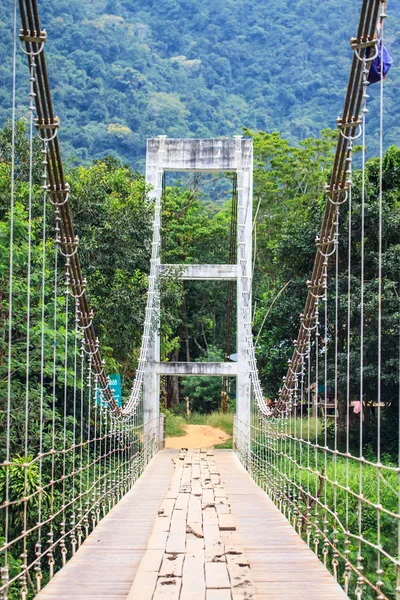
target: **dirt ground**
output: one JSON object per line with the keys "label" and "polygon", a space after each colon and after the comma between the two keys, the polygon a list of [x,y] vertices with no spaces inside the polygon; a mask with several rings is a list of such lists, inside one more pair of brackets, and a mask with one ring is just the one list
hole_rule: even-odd
{"label": "dirt ground", "polygon": [[188,448],[210,447],[222,443],[231,437],[227,433],[220,429],[205,425],[185,425],[186,435],[177,437],[166,437],[166,448],[172,448],[177,449],[184,448]]}

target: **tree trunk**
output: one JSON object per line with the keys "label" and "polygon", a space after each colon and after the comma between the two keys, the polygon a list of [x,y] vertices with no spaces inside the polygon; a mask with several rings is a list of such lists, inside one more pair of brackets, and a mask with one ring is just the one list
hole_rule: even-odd
{"label": "tree trunk", "polygon": [[[167,381],[167,407],[171,409],[175,408],[175,407],[179,406],[179,378],[176,376],[168,376]],[[179,361],[179,348],[171,354],[170,360],[174,362]]]}
{"label": "tree trunk", "polygon": [[167,378],[168,377],[165,376],[161,377],[161,405],[163,409],[167,408],[168,404],[168,399],[167,382]]}
{"label": "tree trunk", "polygon": [[184,294],[183,296],[183,300],[181,309],[183,314],[183,320],[184,338],[185,344],[186,358],[186,362],[190,362],[190,353],[189,338],[188,327],[187,314],[186,299]]}

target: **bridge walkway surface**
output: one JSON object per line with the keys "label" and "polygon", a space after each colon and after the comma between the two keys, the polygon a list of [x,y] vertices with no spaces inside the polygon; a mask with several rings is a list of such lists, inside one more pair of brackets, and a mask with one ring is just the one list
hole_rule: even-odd
{"label": "bridge walkway surface", "polygon": [[235,453],[228,450],[196,449],[176,451],[172,450],[160,451],[149,464],[144,473],[125,497],[101,522],[75,555],[36,598],[43,600],[61,600],[73,598],[79,600],[247,600],[253,599],[278,600],[345,600],[347,596],[316,556],[301,539],[263,490],[259,488],[241,465]]}

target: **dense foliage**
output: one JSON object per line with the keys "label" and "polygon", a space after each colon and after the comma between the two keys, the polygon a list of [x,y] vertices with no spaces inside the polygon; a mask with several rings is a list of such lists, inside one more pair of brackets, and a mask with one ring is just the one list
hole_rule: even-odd
{"label": "dense foliage", "polygon": [[[40,17],[49,37],[46,50],[56,112],[61,119],[64,154],[79,163],[111,154],[136,167],[144,167],[145,138],[165,133],[172,137],[206,137],[239,134],[244,126],[269,132],[278,130],[291,142],[315,135],[324,127],[333,126],[342,109],[351,56],[348,40],[356,31],[360,1],[333,0],[329,2],[274,0],[268,2],[241,0],[189,2],[185,0],[95,0],[89,3],[78,0],[39,0]],[[400,133],[396,95],[400,82],[400,61],[396,60],[397,36],[400,26],[400,5],[394,2],[389,5],[386,25],[387,45],[395,59],[386,87],[386,144],[396,143]],[[0,23],[0,53],[3,59],[0,69],[0,125],[4,123],[11,110],[11,26],[12,13],[8,0],[0,0],[0,9],[4,17]],[[18,117],[26,114],[28,105],[28,69],[20,52],[18,57],[17,98]],[[369,131],[378,130],[378,116],[375,110],[370,115]],[[371,88],[371,106],[376,106],[379,86]],[[377,155],[377,140],[371,140],[369,152]]]}
{"label": "dense foliage", "polygon": [[[253,137],[255,149],[255,232],[254,322],[261,379],[267,397],[274,398],[290,357],[306,293],[305,282],[311,272],[325,199],[322,191],[329,174],[336,135],[321,128],[331,125],[341,110],[351,56],[347,41],[355,31],[358,16],[353,3],[337,0],[328,3],[231,0],[224,2],[173,0],[95,0],[91,2],[39,0],[42,22],[49,35],[46,51],[55,107],[62,123],[61,141],[67,163],[75,228],[80,237],[80,254],[107,370],[122,373],[124,394],[129,390],[137,362],[145,304],[150,251],[152,207],[147,200],[144,177],[133,169],[144,169],[145,138],[163,133],[176,137],[207,137],[245,133]],[[66,301],[61,295],[55,307],[52,286],[54,271],[53,214],[48,212],[49,236],[43,241],[40,147],[35,141],[32,215],[28,211],[28,152],[25,123],[17,123],[16,156],[16,199],[14,216],[13,331],[13,411],[10,434],[11,464],[9,498],[17,502],[10,508],[13,535],[23,527],[18,499],[39,486],[38,466],[33,462],[22,482],[23,465],[38,453],[39,403],[42,407],[43,451],[71,443],[73,379],[70,371],[64,380],[64,351],[61,344],[56,349],[54,397],[43,391],[40,380],[42,359],[39,320],[45,316],[44,353],[50,356],[55,340],[65,336]],[[229,176],[224,183],[219,179],[168,181],[163,198],[163,263],[228,263],[231,208]],[[181,282],[172,269],[172,276],[163,278],[161,316],[162,360],[222,360],[225,335],[227,286],[214,283]],[[389,463],[397,452],[398,410],[399,269],[400,261],[400,150],[392,145],[385,154],[383,180],[384,245],[383,249],[382,448]],[[375,460],[377,426],[373,408],[377,393],[377,265],[378,161],[372,157],[366,167],[366,225],[364,350],[367,367],[364,372],[366,411],[364,454]],[[9,203],[11,149],[8,123],[0,135],[0,443],[5,446],[10,224]],[[357,399],[360,362],[360,173],[355,173],[353,194],[352,273],[350,396]],[[189,396],[192,408],[204,414],[219,408],[221,380],[191,377],[180,381],[173,377],[163,383],[164,404],[178,412],[181,398]],[[395,92],[400,82],[400,67],[396,59],[386,85],[385,145],[397,144],[400,132]],[[345,323],[348,250],[345,206],[341,218],[339,305],[341,323]],[[344,324],[339,337],[339,445],[341,440],[346,392],[347,329]],[[26,391],[27,272],[29,237],[33,240],[31,260],[32,273],[29,398]],[[11,63],[4,59],[0,69],[0,125],[4,125],[10,113]],[[29,72],[19,53],[17,80],[17,117],[27,116]],[[11,12],[7,0],[0,0],[5,17],[0,24],[0,52],[11,59]],[[385,41],[395,59],[400,17],[400,6],[391,4]],[[340,458],[334,475],[330,463],[326,475],[357,488],[358,467],[349,469]],[[377,86],[371,87],[367,133],[378,131]],[[394,555],[395,533],[391,523],[382,521],[383,548]],[[376,503],[375,469],[366,469],[364,494]],[[368,509],[363,517],[367,539],[376,539],[376,513]],[[19,573],[19,550],[10,554],[11,577]],[[43,306],[40,285],[43,251],[46,282]],[[375,556],[366,552],[365,573],[373,573]],[[350,501],[350,528],[356,528],[357,505]],[[370,136],[368,154],[377,155],[377,136]],[[24,438],[26,397],[29,401],[28,438]],[[0,500],[5,498],[5,477],[0,470]],[[387,505],[396,512],[396,497],[386,493]],[[358,428],[352,426],[350,445],[358,444]],[[47,361],[42,374],[48,383],[53,374]],[[344,499],[338,495],[338,516],[343,519]],[[67,414],[62,417],[62,399],[66,388]],[[51,461],[43,460],[43,471],[50,475]],[[389,577],[387,593],[393,595],[394,577]],[[44,514],[49,510],[46,492],[42,497]],[[62,441],[63,417],[67,425],[66,439]],[[56,439],[51,440],[52,423],[56,423]],[[355,562],[357,549],[353,544],[349,550]],[[329,503],[335,492],[327,485]],[[327,336],[328,346],[333,337],[332,326]],[[385,481],[391,491],[397,482]],[[332,379],[332,362],[327,374]]]}
{"label": "dense foliage", "polygon": [[[260,370],[266,395],[271,398],[275,396],[291,352],[306,294],[305,283],[310,274],[314,258],[314,239],[319,230],[324,202],[322,190],[329,172],[335,140],[332,131],[324,131],[320,139],[308,139],[294,147],[278,135],[248,131],[255,143],[255,236],[254,319]],[[141,336],[150,245],[152,207],[146,202],[144,178],[109,158],[86,167],[71,168],[68,175],[72,191],[71,199],[77,231],[81,238],[80,253],[96,318],[95,323],[102,342],[108,370],[121,372],[126,391],[134,373]],[[163,235],[162,262],[167,263],[228,263],[231,210],[231,180],[227,177],[224,185],[220,178],[196,177],[190,181],[167,186],[163,198]],[[226,323],[227,285],[215,282],[182,282],[172,268],[172,277],[162,278],[162,360],[213,360],[212,356],[223,352]],[[399,150],[392,146],[386,153],[384,163],[384,247],[383,324],[385,333],[383,351],[383,394],[396,419],[396,376],[392,348],[397,336],[399,263]],[[376,366],[377,254],[378,164],[374,158],[367,163],[366,256],[365,360]],[[353,198],[353,243],[352,370],[356,375],[351,393],[356,398],[359,363],[359,304],[360,174],[355,174]],[[23,122],[18,125],[17,148],[17,235],[26,240],[28,224],[26,210],[27,190],[26,147]],[[7,296],[7,213],[10,159],[10,129],[7,125],[0,138],[2,177],[0,191],[2,206],[3,266],[3,297]],[[32,259],[40,262],[41,251],[40,176],[40,151],[37,147],[35,157],[35,191],[32,212],[32,235],[37,240]],[[347,228],[345,207],[341,229],[340,320],[345,321],[347,279]],[[167,405],[177,405],[180,397],[196,389],[196,382],[185,383],[180,391],[176,380],[167,394]],[[344,328],[339,341],[340,386],[346,379],[346,332]],[[367,400],[372,402],[376,395],[376,367],[371,366],[365,374]],[[217,408],[219,402],[213,381],[208,394],[201,388],[210,403],[206,410]],[[19,245],[15,259],[21,263],[21,276],[25,276],[26,251],[25,242]],[[21,311],[25,310],[23,295],[27,292],[21,284]],[[39,302],[33,297],[33,306],[39,310]]]}
{"label": "dense foliage", "polygon": [[[248,131],[255,143],[255,232],[254,321],[261,378],[267,395],[274,398],[291,353],[306,293],[305,282],[311,271],[315,253],[314,240],[319,230],[324,203],[323,187],[329,172],[336,135],[324,130],[320,139],[307,139],[293,146],[277,134]],[[147,201],[144,178],[114,159],[107,158],[85,167],[71,167],[68,172],[76,230],[81,238],[80,250],[91,304],[96,308],[96,322],[108,370],[121,371],[126,393],[134,373],[141,336],[150,248],[152,207]],[[21,492],[20,463],[38,451],[38,418],[40,358],[39,328],[41,302],[39,298],[43,223],[40,183],[40,148],[35,145],[32,216],[27,215],[28,184],[26,127],[22,121],[17,125],[14,286],[13,394],[17,410],[12,422],[12,462],[10,494],[17,500]],[[225,185],[218,179],[197,179],[166,186],[163,201],[163,263],[227,262],[229,255],[229,232],[231,213],[231,182],[229,176]],[[162,281],[162,351],[164,360],[216,360],[222,357],[226,318],[226,294],[219,284],[201,285],[195,282],[182,283],[174,273]],[[391,146],[385,154],[383,166],[383,322],[384,342],[382,349],[382,448],[389,462],[394,457],[397,441],[391,433],[397,431],[398,398],[397,349],[399,330],[399,289],[400,149]],[[366,197],[365,312],[364,347],[368,367],[364,372],[367,404],[376,401],[377,311],[377,268],[378,160],[372,158],[366,166]],[[9,247],[10,125],[0,134],[0,277],[2,305],[1,315],[0,376],[2,399],[6,396],[7,301],[9,280]],[[354,264],[352,271],[352,368],[351,397],[357,398],[359,374],[359,344],[360,172],[354,173],[352,241]],[[192,408],[202,413],[218,409],[220,400],[220,381],[192,378],[180,382],[171,377],[172,387],[165,390],[167,405],[174,408],[184,396],[189,396]],[[53,214],[48,213],[49,235],[46,244],[45,335],[45,351],[50,354],[54,336],[64,336],[65,299],[59,298],[55,323],[51,283],[54,277]],[[339,415],[343,415],[344,385],[346,377],[346,345],[347,233],[346,206],[342,209],[339,290],[340,320],[344,323],[339,346]],[[27,269],[28,235],[32,235],[32,280],[30,401],[28,441],[23,440],[25,387]],[[62,433],[63,348],[57,350],[56,399],[43,395],[43,447],[50,448],[51,422],[54,417]],[[376,418],[371,411],[364,441],[366,455],[374,459],[376,442]],[[390,523],[381,528],[387,547],[392,550],[393,528]],[[371,510],[364,515],[370,536],[375,535],[376,523]],[[34,467],[28,474],[30,486],[35,489],[39,477]],[[366,562],[366,572],[372,571],[375,558],[371,553]],[[20,517],[17,504],[13,524],[18,532]],[[371,471],[370,496],[374,502],[374,475]],[[72,378],[67,374],[67,394],[71,396]],[[357,428],[353,426],[351,444],[357,443]],[[73,418],[68,404],[67,422],[72,427]],[[17,572],[20,562],[15,554],[13,570]],[[0,478],[0,494],[4,494],[4,478]],[[357,486],[357,473],[350,474]],[[2,437],[7,429],[1,421]],[[339,476],[344,471],[339,461]]]}

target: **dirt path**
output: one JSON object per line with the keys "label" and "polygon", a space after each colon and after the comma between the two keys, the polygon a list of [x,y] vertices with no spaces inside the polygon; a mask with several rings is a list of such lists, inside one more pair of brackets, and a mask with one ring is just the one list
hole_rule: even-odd
{"label": "dirt path", "polygon": [[184,425],[186,435],[177,437],[166,437],[166,448],[173,448],[177,449],[184,448],[188,448],[210,447],[224,442],[231,437],[225,432],[223,430],[206,425]]}

